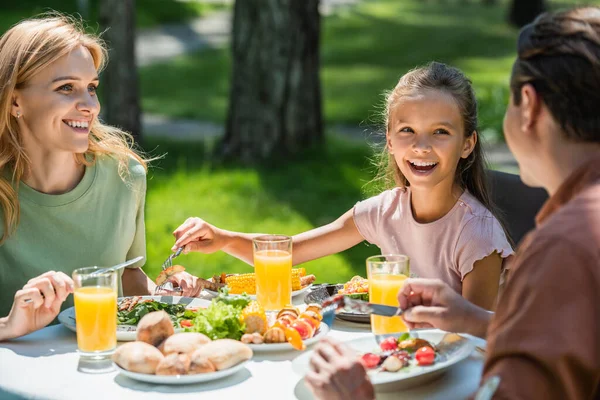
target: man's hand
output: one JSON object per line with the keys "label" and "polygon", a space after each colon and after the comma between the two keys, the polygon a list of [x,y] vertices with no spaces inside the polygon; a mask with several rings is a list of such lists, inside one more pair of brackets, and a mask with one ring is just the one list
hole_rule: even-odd
{"label": "man's hand", "polygon": [[22,289],[16,292],[12,308],[8,316],[0,321],[0,340],[5,340],[22,336],[30,333],[44,327],[54,320],[60,311],[60,307],[70,293],[72,293],[74,287],[72,279],[62,272],[50,271],[30,280]]}
{"label": "man's hand", "polygon": [[421,279],[407,279],[398,297],[400,307],[405,310],[402,316],[410,329],[419,328],[436,328],[451,332],[462,332],[485,338],[488,324],[492,314],[485,310],[470,303],[441,280]]}
{"label": "man's hand", "polygon": [[310,370],[305,377],[305,381],[309,388],[317,399],[338,400],[370,400],[375,398],[374,389],[367,376],[365,369],[354,352],[346,346],[328,338],[324,338],[317,346],[310,361]]}

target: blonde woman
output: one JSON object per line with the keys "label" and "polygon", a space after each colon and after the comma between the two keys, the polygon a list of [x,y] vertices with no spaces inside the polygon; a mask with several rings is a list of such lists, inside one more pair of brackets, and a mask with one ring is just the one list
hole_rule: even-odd
{"label": "blonde woman", "polygon": [[[0,38],[0,315],[7,315],[15,292],[32,278],[50,270],[61,271],[70,276],[74,269],[92,265],[108,266],[145,254],[145,236],[144,213],[147,162],[131,148],[131,136],[115,127],[104,125],[98,118],[100,106],[96,93],[100,73],[106,61],[106,50],[99,38],[85,33],[82,27],[69,18],[58,15],[26,20],[14,26]],[[151,293],[156,288],[141,269],[142,262],[123,271],[120,290],[126,295]],[[173,279],[184,289],[184,295],[195,295],[201,290],[195,277],[182,273]]]}

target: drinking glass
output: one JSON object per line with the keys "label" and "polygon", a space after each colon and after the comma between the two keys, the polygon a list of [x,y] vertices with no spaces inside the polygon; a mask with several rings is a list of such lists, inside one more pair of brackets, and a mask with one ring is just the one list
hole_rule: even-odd
{"label": "drinking glass", "polygon": [[[383,304],[398,307],[398,294],[405,281],[410,275],[409,262],[409,257],[405,255],[395,254],[388,254],[368,257],[366,261],[367,267],[367,273],[369,284],[369,302],[374,303]],[[409,331],[407,327],[400,316],[394,317],[388,317],[375,315],[371,315],[371,327],[372,331],[376,336],[387,335]]]}
{"label": "drinking glass", "polygon": [[253,239],[253,253],[256,278],[256,293],[258,301],[266,311],[276,311],[282,309],[287,305],[291,304],[292,280],[292,238],[288,236],[278,235],[265,235]]}
{"label": "drinking glass", "polygon": [[88,267],[75,270],[72,275],[74,283],[74,299],[77,341],[80,358],[90,361],[105,361],[110,360],[110,355],[114,352],[117,342],[116,338],[117,322],[117,271],[112,271],[94,275],[90,274],[101,267]]}

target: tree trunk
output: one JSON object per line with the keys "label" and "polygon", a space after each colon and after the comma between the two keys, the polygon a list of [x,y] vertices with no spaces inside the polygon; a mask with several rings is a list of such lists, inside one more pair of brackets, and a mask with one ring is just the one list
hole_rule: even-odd
{"label": "tree trunk", "polygon": [[137,142],[141,139],[139,94],[138,89],[138,76],[135,57],[135,0],[100,0],[100,23],[103,29],[107,29],[103,37],[107,42],[109,49],[109,62],[106,69],[102,75],[103,108],[104,120],[108,124],[119,127],[133,135]]}
{"label": "tree trunk", "polygon": [[218,149],[219,154],[227,158],[235,158],[247,164],[268,158],[273,155],[291,154],[322,141],[321,92],[319,74],[319,50],[320,18],[318,10],[318,0],[242,0],[235,3],[233,27],[233,75],[225,136]]}
{"label": "tree trunk", "polygon": [[547,9],[545,0],[513,0],[511,6],[509,16],[509,22],[517,27],[521,27],[533,21],[536,17]]}

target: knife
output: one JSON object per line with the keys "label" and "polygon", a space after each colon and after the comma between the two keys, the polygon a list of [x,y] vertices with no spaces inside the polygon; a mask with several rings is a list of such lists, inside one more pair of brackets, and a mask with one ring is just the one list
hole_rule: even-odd
{"label": "knife", "polygon": [[322,304],[323,309],[322,310],[323,320],[327,325],[331,325],[336,313],[343,312],[349,312],[380,315],[388,317],[399,316],[405,311],[398,307],[368,302],[361,300],[354,299],[350,297],[339,294],[325,299]]}

